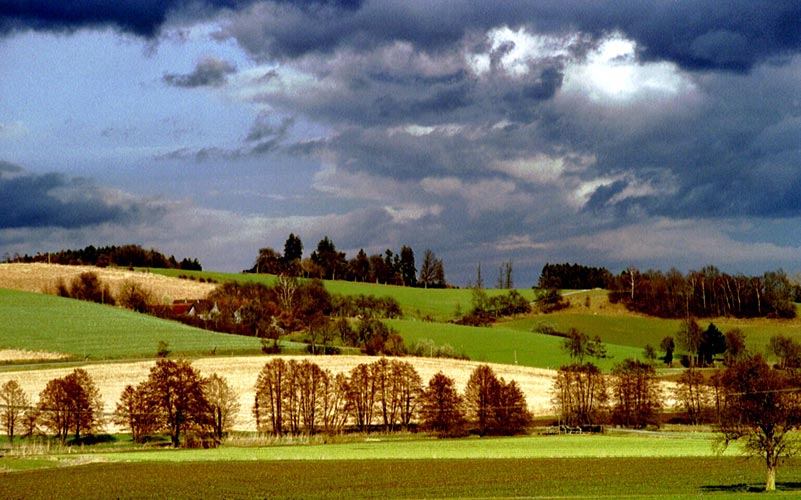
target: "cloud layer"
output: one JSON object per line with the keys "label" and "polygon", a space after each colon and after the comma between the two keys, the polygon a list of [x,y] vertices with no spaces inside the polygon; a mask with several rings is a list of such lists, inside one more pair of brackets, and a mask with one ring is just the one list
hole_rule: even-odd
{"label": "cloud layer", "polygon": [[[578,260],[593,265],[694,266],[708,264],[760,267],[759,256],[785,266],[801,247],[801,237],[782,234],[801,214],[801,5],[796,1],[749,2],[525,0],[489,4],[466,1],[179,1],[153,3],[65,2],[0,2],[0,32],[9,37],[26,30],[65,32],[108,27],[164,44],[169,30],[179,30],[187,47],[198,37],[191,30],[202,23],[215,50],[194,51],[141,86],[195,99],[202,97],[251,110],[235,140],[164,140],[146,149],[135,161],[152,162],[182,178],[204,174],[286,201],[271,213],[252,213],[258,197],[213,210],[233,228],[263,221],[302,235],[308,247],[327,233],[345,250],[432,246],[459,270],[462,284],[478,263],[514,259],[533,282],[544,261]],[[0,163],[0,189],[17,211],[6,213],[3,227],[71,227],[148,220],[160,228],[166,213],[150,212],[147,202],[117,199],[108,191],[65,174],[29,174]],[[176,110],[188,131],[197,122],[214,124],[214,115]],[[14,131],[29,129],[18,121],[0,127],[0,140]],[[283,164],[315,164],[314,172],[280,168]],[[249,245],[250,239],[225,231],[232,245]],[[210,210],[199,197],[190,203],[197,210]],[[283,239],[253,244],[281,246]],[[278,214],[297,225],[277,223]],[[241,224],[227,220],[238,212]]]}
{"label": "cloud layer", "polygon": [[21,167],[8,162],[0,161],[0,224],[0,231],[7,229],[36,228],[53,228],[74,229],[95,226],[106,223],[125,225],[145,219],[152,220],[160,215],[160,210],[150,206],[140,200],[132,200],[117,192],[100,188],[85,180],[76,178],[71,179],[59,173],[51,173],[39,175],[26,173]]}

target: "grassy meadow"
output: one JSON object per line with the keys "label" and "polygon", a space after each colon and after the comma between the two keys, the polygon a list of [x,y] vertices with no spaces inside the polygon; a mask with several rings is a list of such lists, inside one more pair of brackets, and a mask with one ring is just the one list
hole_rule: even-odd
{"label": "grassy meadow", "polygon": [[[433,323],[416,320],[392,320],[387,322],[401,334],[407,346],[414,346],[417,341],[423,339],[433,340],[438,346],[445,344],[451,345],[457,353],[463,354],[475,361],[509,364],[554,369],[570,362],[569,356],[561,349],[563,339],[559,337],[533,333],[526,329],[509,327],[504,323],[495,327],[470,327],[444,323]],[[608,357],[597,361],[598,366],[605,370],[611,368],[613,364],[628,357],[639,358],[642,354],[642,348],[623,345],[607,344]],[[516,327],[516,323],[509,323]]]}
{"label": "grassy meadow", "polygon": [[[563,332],[575,328],[592,336],[598,335],[607,346],[609,357],[597,363],[607,371],[617,362],[628,357],[641,358],[646,343],[657,347],[665,336],[676,336],[680,326],[680,320],[667,320],[629,313],[622,306],[609,304],[605,290],[563,291],[572,307],[550,314],[536,314],[502,321],[491,328],[462,327],[449,321],[471,309],[472,289],[425,289],[339,281],[326,281],[326,289],[335,294],[389,296],[396,299],[404,312],[404,318],[391,322],[411,348],[419,339],[431,339],[438,345],[449,344],[458,352],[474,360],[554,369],[570,360],[560,349],[561,339],[536,333],[542,326]],[[86,304],[62,304],[52,312],[39,315],[37,311],[52,310],[37,299],[32,298],[24,314],[15,305],[7,317],[31,314],[30,330],[46,332],[44,321],[57,332],[43,336],[24,332],[25,328],[14,334],[9,326],[0,327],[0,333],[8,332],[7,347],[43,350],[54,340],[61,351],[78,358],[101,359],[152,355],[159,340],[167,340],[174,352],[201,354],[214,350],[234,353],[257,352],[260,347],[255,339],[221,336],[154,319],[106,308],[90,312]],[[722,318],[712,320],[723,332],[739,327],[746,335],[748,347],[755,352],[764,352],[770,337],[780,334],[801,338],[801,319],[787,321],[762,319],[746,320]],[[273,275],[165,269],[147,269],[154,274],[218,283],[233,281],[273,284],[276,279]],[[520,289],[519,293],[531,300],[535,299],[534,289]],[[488,295],[505,294],[505,290],[487,289]],[[0,309],[10,301],[1,296]],[[303,347],[287,342],[289,350]],[[700,320],[699,324],[705,328],[711,320]],[[79,308],[81,313],[66,312],[70,308]],[[106,313],[110,314],[108,321],[100,318]],[[82,335],[70,334],[79,329]],[[111,343],[105,336],[111,332]],[[24,319],[14,322],[23,325]]]}
{"label": "grassy meadow", "polygon": [[177,354],[192,355],[208,355],[213,351],[220,354],[243,354],[260,352],[261,345],[258,339],[211,332],[195,328],[118,308],[42,294],[0,289],[0,316],[3,320],[0,324],[0,349],[14,349],[63,353],[77,360],[93,360],[155,357],[159,341],[166,341],[171,351]]}

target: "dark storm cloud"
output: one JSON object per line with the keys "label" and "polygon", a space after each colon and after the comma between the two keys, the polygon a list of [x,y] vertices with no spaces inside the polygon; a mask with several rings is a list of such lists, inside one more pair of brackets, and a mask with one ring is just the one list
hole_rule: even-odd
{"label": "dark storm cloud", "polygon": [[234,8],[251,2],[236,0],[146,0],[128,1],[106,0],[0,0],[0,33],[30,29],[46,31],[72,31],[85,28],[112,26],[126,32],[145,37],[155,36],[170,15],[189,10],[197,14],[224,8]]}
{"label": "dark storm cloud", "polygon": [[236,67],[234,64],[219,58],[209,57],[198,62],[195,68],[191,73],[183,74],[168,73],[163,76],[163,81],[169,85],[185,88],[210,87],[219,87],[225,84],[227,80],[227,76],[236,72]]}
{"label": "dark storm cloud", "polygon": [[110,26],[144,37],[155,37],[170,16],[209,16],[223,9],[233,11],[235,17],[220,36],[233,36],[246,49],[259,58],[294,58],[310,53],[328,53],[341,47],[368,48],[394,41],[407,41],[424,51],[437,51],[467,40],[469,36],[503,25],[513,27],[528,26],[537,31],[555,33],[577,30],[599,36],[618,30],[637,42],[645,60],[669,60],[691,70],[720,69],[745,71],[762,61],[791,54],[801,48],[801,4],[794,0],[741,0],[722,4],[716,0],[641,1],[621,0],[561,0],[557,1],[525,0],[491,3],[460,0],[434,2],[397,0],[357,1],[153,0],[122,2],[107,0],[68,0],[56,2],[45,0],[0,0],[0,33],[26,29],[70,31],[87,27]]}
{"label": "dark storm cloud", "polygon": [[[123,200],[116,200],[108,193],[103,193],[99,188],[84,180],[68,178],[58,173],[36,174],[21,174],[20,170],[7,168],[0,166],[0,229],[53,227],[73,229],[107,223],[123,224],[136,221],[148,216],[157,216],[158,209],[154,211],[141,202],[130,202]],[[2,174],[10,171],[13,175]]]}
{"label": "dark storm cloud", "polygon": [[22,173],[24,171],[22,167],[13,163],[4,160],[0,160],[0,180],[5,176]]}
{"label": "dark storm cloud", "polygon": [[617,0],[561,0],[557,1],[525,0],[491,3],[466,1],[419,2],[385,0],[378,2],[366,2],[358,8],[326,5],[311,9],[303,5],[280,2],[260,2],[242,11],[226,29],[225,34],[236,38],[242,46],[258,57],[279,59],[294,58],[310,53],[327,53],[342,47],[367,48],[398,40],[411,42],[421,50],[436,51],[464,41],[467,35],[505,25],[512,27],[528,26],[538,31],[555,33],[579,30],[599,37],[617,30],[638,42],[644,60],[671,60],[683,67],[696,70],[713,69],[744,71],[765,60],[790,54],[801,48],[801,4],[794,0],[735,1],[722,4],[716,0],[643,1]]}
{"label": "dark storm cloud", "polygon": [[[0,34],[29,29],[45,31],[71,31],[86,28],[113,26],[123,31],[148,38],[157,35],[170,16],[203,18],[223,9],[235,9],[252,4],[255,0],[94,0],[0,0]],[[348,10],[358,8],[361,4],[361,0],[286,0],[303,9],[315,9],[328,6]]]}

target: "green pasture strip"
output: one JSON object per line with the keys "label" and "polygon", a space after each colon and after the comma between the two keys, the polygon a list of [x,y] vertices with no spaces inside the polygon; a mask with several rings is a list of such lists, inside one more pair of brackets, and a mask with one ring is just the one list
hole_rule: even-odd
{"label": "green pasture strip", "polygon": [[[326,289],[331,293],[349,296],[361,295],[388,296],[396,299],[401,306],[405,316],[420,319],[428,317],[436,321],[448,321],[454,319],[458,309],[463,315],[472,308],[472,289],[428,289],[336,280],[324,282]],[[230,282],[254,282],[272,285],[275,281],[275,276],[266,274],[234,273],[221,273],[202,271],[187,271],[171,269],[150,269],[151,272],[174,277],[182,275],[214,280],[221,283]],[[519,289],[518,292],[531,301],[536,297],[533,289]],[[509,290],[486,289],[488,296],[503,295],[507,294]]]}
{"label": "green pasture strip", "polygon": [[[502,329],[529,332],[543,324],[564,332],[573,327],[592,336],[597,335],[612,349],[613,345],[635,348],[639,357],[645,345],[650,344],[657,348],[664,337],[669,336],[676,338],[681,320],[664,319],[632,314],[605,314],[594,309],[584,312],[574,309],[504,321],[495,326]],[[472,289],[425,289],[341,281],[326,281],[325,286],[330,292],[345,295],[364,295],[389,296],[398,300],[407,319],[417,319],[430,318],[437,322],[446,322],[455,318],[457,310],[463,315],[471,309]],[[749,350],[765,353],[770,337],[783,334],[801,340],[801,320],[788,321],[763,319],[741,320],[725,318],[697,320],[703,329],[712,321],[724,332],[738,327],[745,333]],[[203,272],[171,269],[148,269],[152,272],[175,277],[182,275],[212,280],[222,283],[230,281],[274,284],[275,276],[263,274]],[[588,296],[593,304],[603,300],[608,293],[604,290],[577,291],[562,290],[564,297],[580,308]],[[533,301],[535,297],[535,291],[531,289],[519,289],[523,296]],[[487,289],[488,295],[506,294],[507,290]],[[503,362],[514,363],[513,355]],[[535,366],[549,366],[538,362]],[[448,342],[458,349],[455,342]]]}
{"label": "green pasture strip", "polygon": [[442,459],[505,459],[603,457],[715,457],[713,447],[714,437],[708,434],[676,433],[656,435],[572,435],[447,439],[425,438],[408,440],[382,439],[380,435],[368,436],[363,442],[255,447],[240,447],[226,446],[209,450],[180,449],[106,452],[86,456],[102,456],[104,460],[141,462],[230,461],[343,460],[375,460],[408,459],[419,460]]}
{"label": "green pasture strip", "polygon": [[[431,339],[438,345],[449,344],[459,353],[465,354],[473,361],[489,362],[555,369],[570,362],[570,358],[562,349],[563,338],[533,333],[526,330],[518,330],[506,327],[507,323],[492,328],[478,327],[470,327],[452,324],[406,320],[392,320],[387,323],[399,331],[407,347],[412,348],[419,339]],[[608,357],[600,360],[596,363],[601,369],[608,370],[616,363],[628,357],[638,358],[642,357],[642,348],[620,345],[606,344]]]}
{"label": "green pasture strip", "polygon": [[230,273],[214,271],[193,271],[178,269],[146,268],[135,268],[139,271],[148,272],[169,277],[188,279],[192,279],[196,281],[203,280],[221,284],[229,282],[234,282],[245,283],[249,282],[262,283],[268,285],[274,285],[276,277],[274,275],[245,273]]}
{"label": "green pasture strip", "polygon": [[[296,461],[199,463],[100,463],[3,475],[0,485],[0,497],[27,500],[59,498],[64,500],[127,499],[157,498],[178,500],[203,498],[216,499],[299,499],[315,500],[388,498],[395,499],[445,498],[454,499],[545,499],[644,499],[755,498],[765,476],[758,461],[745,462],[734,458],[676,458],[487,459]],[[791,482],[796,460],[779,470],[777,492],[770,497],[797,498],[800,493],[798,483]]]}
{"label": "green pasture strip", "polygon": [[[719,318],[710,320],[704,319],[697,320],[698,324],[705,329],[711,321],[724,333],[735,328],[739,328],[746,335],[746,344],[749,350],[757,353],[768,354],[767,348],[771,337],[779,335],[790,337],[797,341],[801,342],[801,323],[798,319],[789,321],[785,320],[765,319],[739,320],[726,318]],[[768,357],[773,358],[772,353]]]}
{"label": "green pasture strip", "polygon": [[[542,326],[550,327],[558,331],[565,332],[573,327],[591,336],[598,335],[605,343],[629,346],[641,349],[647,344],[652,344],[658,351],[661,340],[668,335],[677,339],[682,320],[665,319],[635,315],[608,315],[567,311],[561,311],[555,313],[505,321],[496,325],[503,328],[531,332]],[[703,330],[712,322],[723,332],[738,328],[746,335],[746,343],[750,351],[766,354],[770,337],[782,335],[801,340],[801,320],[782,320],[761,318],[744,320],[729,318],[704,318],[696,320]]]}
{"label": "green pasture strip", "polygon": [[591,336],[598,335],[606,343],[628,346],[643,349],[646,344],[650,344],[658,349],[661,340],[666,336],[676,337],[681,322],[677,320],[669,320],[631,315],[613,315],[607,316],[600,314],[573,312],[567,311],[507,321],[500,324],[503,328],[532,332],[542,327],[551,328],[560,332],[566,332],[572,327]]}
{"label": "green pasture strip", "polygon": [[176,354],[208,355],[212,350],[218,354],[239,354],[260,352],[260,339],[211,332],[137,313],[120,308],[42,294],[0,289],[0,348],[38,350],[68,354],[77,359],[110,359],[151,357],[155,355],[159,340],[168,342],[170,350]]}

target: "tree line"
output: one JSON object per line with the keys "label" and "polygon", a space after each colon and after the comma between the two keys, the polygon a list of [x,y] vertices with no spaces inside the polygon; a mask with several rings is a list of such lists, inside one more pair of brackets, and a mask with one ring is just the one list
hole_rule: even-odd
{"label": "tree line", "polygon": [[767,272],[760,276],[731,275],[719,271],[715,266],[707,266],[698,271],[691,271],[685,275],[673,268],[667,273],[652,270],[641,272],[632,266],[614,278],[611,285],[610,301],[623,303],[629,310],[664,318],[689,318],[726,317],[749,318],[753,317],[792,318],[796,316],[793,304],[797,290],[782,270]]}
{"label": "tree line", "polygon": [[[186,360],[159,359],[151,369],[147,379],[136,386],[126,385],[111,417],[111,421],[131,431],[133,442],[142,443],[155,434],[164,433],[169,437],[172,446],[216,446],[233,425],[239,408],[238,397],[224,378],[215,373],[205,378]],[[10,380],[0,388],[0,420],[11,444],[19,428],[24,438],[47,433],[56,437],[63,446],[69,441],[82,444],[104,429],[107,420],[98,388],[89,373],[80,367],[66,376],[50,380],[39,395],[38,403],[33,405],[16,380]]]}
{"label": "tree line", "polygon": [[316,249],[307,258],[303,257],[303,243],[299,236],[291,233],[286,240],[282,253],[270,247],[260,249],[253,266],[245,271],[251,273],[265,273],[286,276],[376,283],[403,286],[431,288],[447,287],[443,262],[429,248],[424,252],[423,261],[418,272],[415,259],[415,254],[411,247],[404,245],[397,254],[388,248],[383,254],[368,255],[362,248],[355,257],[349,259],[344,252],[338,251],[332,240],[327,236],[318,242]]}
{"label": "tree line", "polygon": [[197,258],[191,259],[186,257],[179,261],[172,255],[168,257],[156,249],[145,249],[138,245],[129,244],[120,246],[107,246],[97,247],[90,245],[82,249],[69,249],[37,254],[33,256],[16,254],[12,256],[5,254],[4,263],[49,263],[67,265],[82,265],[102,267],[113,266],[158,268],[192,270],[201,271],[202,267]]}
{"label": "tree line", "polygon": [[[481,435],[509,435],[522,432],[531,420],[524,395],[515,382],[498,378],[489,365],[479,365],[473,372],[463,392],[458,392],[454,380],[439,371],[425,387],[416,369],[408,362],[384,358],[369,364],[359,364],[348,373],[333,373],[308,360],[288,360],[278,357],[267,362],[258,375],[252,410],[258,432],[277,436],[286,435],[339,434],[346,431],[373,432],[394,432],[420,429],[445,435],[465,435],[472,432]],[[158,359],[145,380],[125,387],[110,419],[131,433],[134,442],[143,443],[159,435],[167,436],[172,446],[217,446],[235,424],[239,408],[239,396],[223,378],[216,373],[204,378],[187,360]],[[33,406],[15,379],[0,388],[0,420],[11,444],[18,433],[27,438],[44,432],[54,436],[63,444],[84,442],[103,429],[106,421],[98,389],[88,372],[79,368],[64,377],[51,380],[40,394],[38,403]]]}
{"label": "tree line", "polygon": [[564,264],[554,264],[546,263],[543,267],[538,281],[537,288],[544,289],[555,289],[559,290],[570,289],[578,290],[599,288],[606,289],[612,281],[614,277],[610,271],[603,267],[593,267],[576,264],[562,263]]}

